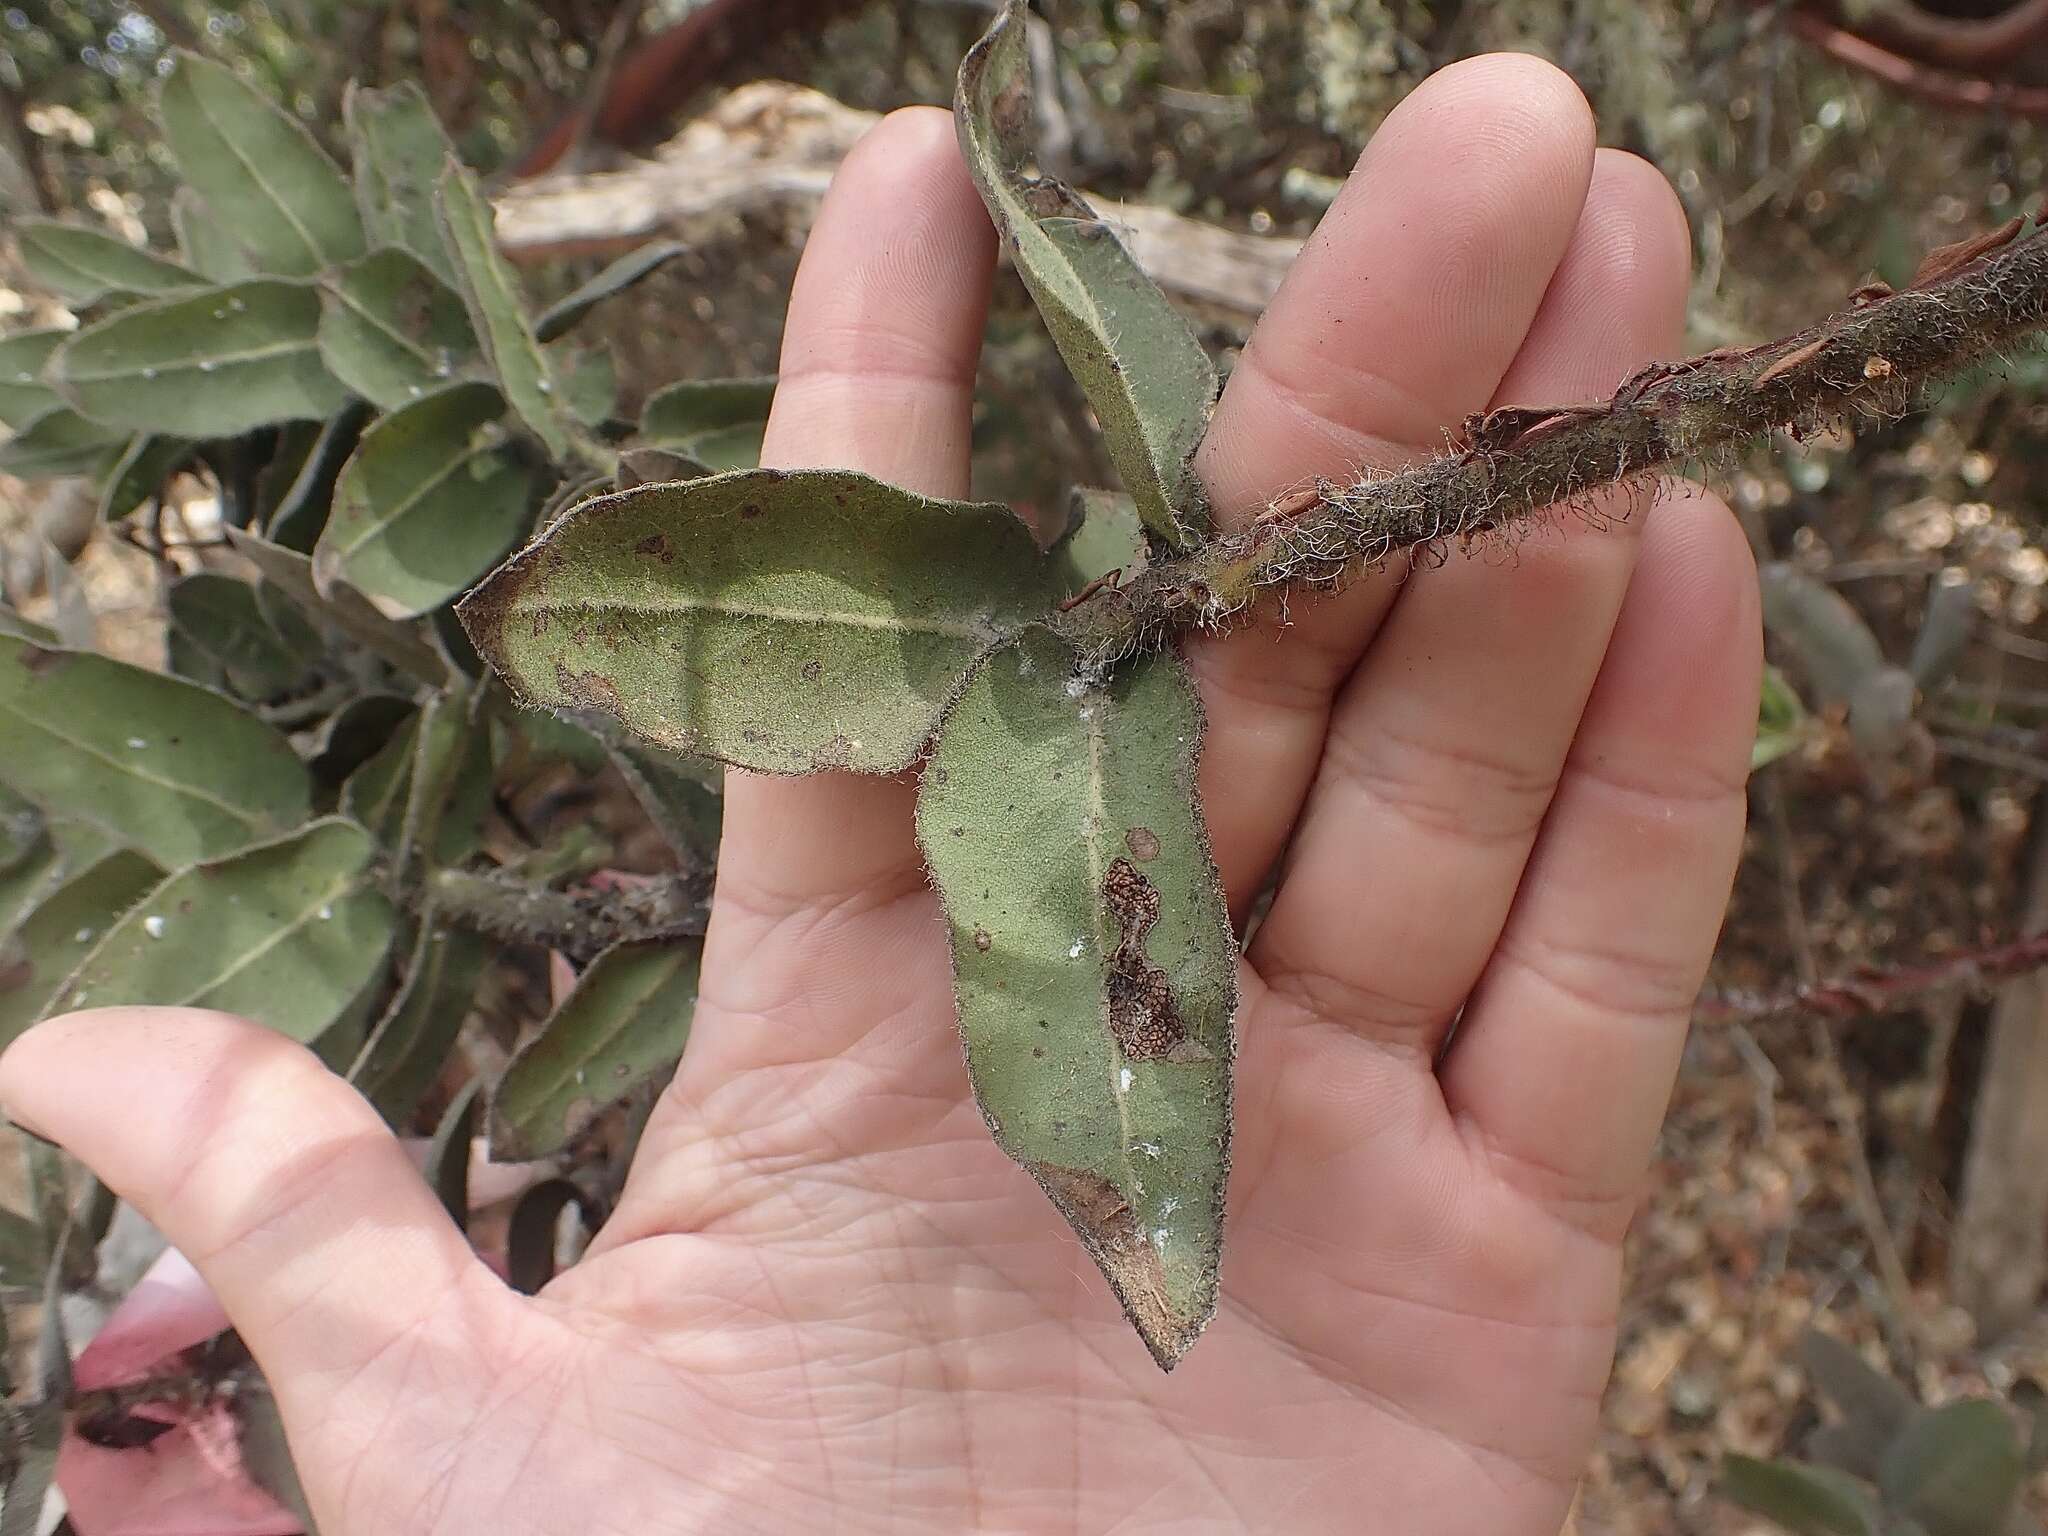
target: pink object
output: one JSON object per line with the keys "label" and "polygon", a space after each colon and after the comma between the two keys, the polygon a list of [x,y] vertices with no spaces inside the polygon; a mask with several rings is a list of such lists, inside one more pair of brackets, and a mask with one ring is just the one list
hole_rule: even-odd
{"label": "pink object", "polygon": [[[108,1449],[68,1432],[60,1449],[56,1477],[78,1536],[302,1536],[301,1522],[249,1479],[242,1465],[233,1416],[223,1403],[195,1409],[156,1404],[137,1412],[174,1426],[145,1447]],[[168,1249],[122,1302],[72,1367],[77,1389],[89,1391],[136,1381],[229,1325],[207,1285],[181,1253]]]}

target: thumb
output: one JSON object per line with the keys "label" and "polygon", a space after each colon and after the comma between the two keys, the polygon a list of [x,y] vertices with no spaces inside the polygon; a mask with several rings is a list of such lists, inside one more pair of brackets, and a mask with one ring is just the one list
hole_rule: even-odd
{"label": "thumb", "polygon": [[307,1050],[268,1029],[226,1014],[183,1008],[114,1008],[69,1014],[36,1026],[0,1055],[0,1107],[11,1121],[64,1147],[159,1228],[199,1268],[299,1424],[325,1412],[323,1384],[366,1386],[362,1374],[373,1361],[405,1359],[404,1340],[420,1337],[437,1317],[489,1297],[511,1298],[471,1249],[373,1108]]}

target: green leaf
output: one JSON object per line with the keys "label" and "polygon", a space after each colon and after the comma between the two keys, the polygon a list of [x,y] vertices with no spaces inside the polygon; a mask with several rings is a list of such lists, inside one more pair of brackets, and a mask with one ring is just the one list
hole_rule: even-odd
{"label": "green leaf", "polygon": [[50,365],[50,377],[61,395],[84,415],[114,427],[201,439],[230,437],[279,421],[326,418],[347,404],[347,392],[322,366],[317,341],[321,302],[310,284],[265,279],[132,306],[80,331],[59,348]]}
{"label": "green leaf", "polygon": [[1103,1270],[1160,1366],[1171,1369],[1214,1312],[1230,1126],[1230,1072],[1237,950],[1198,808],[1195,780],[1203,720],[1190,677],[1172,652],[1141,657],[1098,688],[1077,678],[1073,652],[1037,626],[987,660],[946,716],[918,796],[917,832],[951,926],[958,1006],[971,1083],[998,1143],[1046,1189]]}
{"label": "green leaf", "polygon": [[555,359],[556,376],[560,379],[562,404],[574,420],[588,428],[600,428],[611,418],[617,406],[618,392],[615,362],[609,348],[599,347],[559,349]]}
{"label": "green leaf", "polygon": [[640,427],[641,445],[682,455],[709,473],[757,467],[767,418],[778,380],[773,376],[751,378],[678,381],[654,393],[644,404]]}
{"label": "green leaf", "polygon": [[1989,1399],[1970,1399],[1915,1413],[1887,1451],[1878,1483],[1887,1503],[1916,1520],[1930,1536],[2001,1536],[2025,1475],[2025,1455],[2015,1422],[2001,1405]]}
{"label": "green leaf", "polygon": [[437,684],[448,680],[448,667],[436,650],[422,637],[418,626],[386,618],[364,597],[343,584],[331,583],[324,595],[315,585],[309,556],[230,527],[223,531],[231,547],[254,565],[279,592],[315,622],[328,624],[397,668],[425,682]]}
{"label": "green leaf", "polygon": [[1817,1391],[1848,1420],[1888,1443],[1918,1410],[1918,1402],[1900,1383],[1873,1367],[1855,1347],[1811,1327],[1800,1338],[1797,1357]]}
{"label": "green leaf", "polygon": [[1006,507],[931,500],[849,471],[762,471],[622,491],[580,504],[469,596],[458,611],[480,652],[531,706],[600,710],[656,746],[770,772],[802,773],[834,768],[880,773],[899,771],[915,759],[942,709],[980,653],[1049,608],[1053,576],[1024,526]]}
{"label": "green leaf", "polygon": [[13,436],[0,445],[0,472],[24,479],[50,478],[74,475],[96,475],[116,461],[125,449],[129,434],[87,419],[66,405],[58,404],[23,423]]}
{"label": "green leaf", "polygon": [[722,795],[705,769],[717,764],[692,764],[659,750],[631,743],[623,743],[608,749],[613,764],[653,824],[686,867],[708,868],[715,863],[722,828]]}
{"label": "green leaf", "polygon": [[22,331],[0,339],[0,423],[18,427],[61,403],[54,389],[42,379],[45,363],[71,332],[63,328]]}
{"label": "green leaf", "polygon": [[574,327],[598,305],[637,284],[671,260],[685,253],[685,247],[673,241],[657,241],[631,251],[609,264],[599,274],[544,311],[535,322],[535,336],[542,342],[555,341]]}
{"label": "green leaf", "polygon": [[278,632],[263,612],[252,584],[221,573],[200,571],[174,581],[166,598],[169,622],[184,641],[215,664],[235,693],[250,700],[268,700],[289,692],[306,681],[310,658],[302,644]]}
{"label": "green leaf", "polygon": [[146,896],[92,949],[52,1002],[52,1010],[124,1004],[204,1007],[241,1015],[308,1043],[341,1017],[383,963],[394,929],[394,911],[370,878],[377,845],[363,829],[343,819],[317,820],[289,836],[177,873]]}
{"label": "green leaf", "polygon": [[163,295],[206,285],[203,277],[97,227],[44,219],[25,219],[14,224],[21,261],[31,277],[74,305],[85,306],[112,295]]}
{"label": "green leaf", "polygon": [[1794,1536],[1881,1536],[1876,1506],[1863,1486],[1835,1470],[1788,1461],[1770,1462],[1733,1454],[1724,1457],[1718,1487],[1723,1496],[1754,1512],[1770,1518]]}
{"label": "green leaf", "polygon": [[355,196],[370,243],[401,247],[431,268],[445,283],[454,284],[456,274],[435,215],[435,189],[444,167],[454,151],[418,84],[409,81],[381,90],[351,84],[343,99],[343,120],[353,156]]}
{"label": "green leaf", "polygon": [[248,255],[235,240],[230,230],[208,209],[199,194],[189,186],[177,187],[170,205],[170,219],[184,266],[214,284],[234,283],[258,274]]}
{"label": "green leaf", "polygon": [[432,270],[402,249],[379,249],[323,279],[318,344],[328,371],[358,394],[387,410],[397,409],[448,382],[459,364],[475,355],[478,345],[462,301]]}
{"label": "green leaf", "polygon": [[493,1156],[501,1160],[537,1159],[563,1149],[589,1126],[601,1111],[670,1071],[684,1048],[697,995],[701,943],[693,940],[619,945],[598,956],[532,1042],[517,1054],[501,1079],[492,1099],[489,1138]]}
{"label": "green leaf", "polygon": [[44,1014],[45,1008],[100,937],[164,878],[161,870],[137,852],[120,850],[76,874],[48,896],[28,915],[17,936],[26,964],[17,971],[0,965],[0,1044],[8,1043]]}
{"label": "green leaf", "polygon": [[313,555],[313,579],[323,594],[345,580],[389,618],[406,618],[430,611],[467,587],[505,553],[525,529],[532,512],[530,473],[507,445],[502,396],[487,384],[458,382],[381,419],[363,435],[337,486],[330,515]]}
{"label": "green leaf", "polygon": [[468,1180],[481,1080],[473,1079],[460,1090],[443,1115],[429,1149],[424,1173],[455,1223],[466,1230],[469,1214]]}
{"label": "green leaf", "polygon": [[404,1129],[440,1074],[468,1016],[491,948],[483,938],[463,930],[429,922],[423,923],[399,993],[375,1027],[348,1075],[350,1080],[394,1127]]}
{"label": "green leaf", "polygon": [[1145,565],[1148,553],[1143,526],[1133,500],[1127,494],[1079,488],[1073,494],[1068,528],[1050,552],[1064,566],[1063,577],[1067,593],[1078,592],[1091,582],[1119,571],[1127,578]]}
{"label": "green leaf", "polygon": [[581,1212],[584,1204],[582,1193],[571,1180],[558,1178],[538,1183],[522,1195],[511,1213],[506,1242],[506,1279],[514,1290],[526,1295],[535,1294],[553,1278],[556,1266],[556,1240],[561,1214],[574,1204]]}
{"label": "green leaf", "polygon": [[176,437],[140,434],[134,437],[110,471],[101,495],[99,513],[102,521],[113,522],[127,516],[162,490],[174,474],[194,455],[191,441]]}
{"label": "green leaf", "polygon": [[1024,167],[1032,157],[1032,88],[1023,3],[1013,0],[961,64],[955,115],[967,164],[1067,367],[1080,385],[1101,423],[1108,452],[1147,527],[1177,547],[1186,547],[1209,528],[1205,498],[1190,461],[1204,434],[1216,390],[1216,372],[1192,330],[1088,204],[1056,179],[1029,175]]}
{"label": "green leaf", "polygon": [[286,1437],[280,1411],[268,1381],[253,1367],[237,1376],[231,1402],[242,1466],[252,1481],[292,1514],[307,1536],[316,1536],[308,1504]]}
{"label": "green leaf", "polygon": [[0,779],[48,811],[96,822],[169,869],[212,857],[295,826],[310,804],[310,779],[284,736],[220,696],[187,682],[89,653],[49,648],[0,634],[0,736],[8,745],[0,760]]}
{"label": "green leaf", "polygon": [[571,432],[556,401],[560,385],[528,319],[517,278],[497,246],[493,213],[469,174],[451,156],[438,182],[438,202],[442,230],[455,262],[458,287],[467,306],[471,323],[510,405],[557,461],[570,457]]}
{"label": "green leaf", "polygon": [[265,271],[301,277],[353,259],[365,250],[364,230],[348,182],[304,127],[223,66],[181,50],[160,91],[159,108],[168,145],[183,176],[225,228],[232,229]]}
{"label": "green leaf", "polygon": [[381,692],[356,694],[322,722],[307,760],[315,779],[323,785],[338,785],[386,745],[415,710],[411,700],[401,695]]}

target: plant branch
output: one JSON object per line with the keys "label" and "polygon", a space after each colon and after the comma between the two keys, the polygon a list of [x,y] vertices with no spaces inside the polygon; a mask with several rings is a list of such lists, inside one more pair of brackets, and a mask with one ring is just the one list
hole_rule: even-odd
{"label": "plant branch", "polygon": [[1963,951],[1934,961],[1886,970],[1868,969],[1771,992],[1724,992],[1702,999],[1692,1015],[1696,1023],[1718,1025],[1761,1023],[1802,1016],[1841,1021],[1894,1011],[1940,991],[1958,988],[1984,992],[2000,981],[2048,967],[2048,930],[1987,947]]}
{"label": "plant branch", "polygon": [[1998,230],[1932,252],[1905,291],[1867,284],[1847,309],[1782,340],[1649,366],[1626,380],[1606,403],[1540,408],[1512,407],[1467,418],[1451,452],[1404,472],[1309,485],[1277,501],[1246,527],[1073,600],[1052,624],[1097,673],[1136,652],[1160,648],[1186,629],[1219,630],[1235,624],[1267,593],[1335,588],[1407,551],[1529,523],[1561,503],[1588,509],[1593,494],[1677,464],[1715,459],[1779,428],[1805,433],[1838,418],[1901,415],[1920,392],[2048,326],[2048,234],[2014,221]]}
{"label": "plant branch", "polygon": [[566,892],[538,887],[499,873],[439,868],[420,887],[420,900],[439,916],[488,937],[560,950],[579,966],[617,943],[700,936],[709,911],[707,881],[677,878],[658,879],[627,889]]}

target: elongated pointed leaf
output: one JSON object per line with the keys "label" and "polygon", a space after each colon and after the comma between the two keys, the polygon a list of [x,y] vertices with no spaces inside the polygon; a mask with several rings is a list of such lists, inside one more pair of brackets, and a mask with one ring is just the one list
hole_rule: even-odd
{"label": "elongated pointed leaf", "polygon": [[16,938],[24,959],[16,968],[0,965],[0,1045],[10,1041],[43,1015],[44,1009],[101,936],[163,879],[162,870],[138,853],[121,850],[78,873],[42,900],[21,926]]}
{"label": "elongated pointed leaf", "polygon": [[115,463],[125,449],[130,434],[88,419],[61,402],[24,422],[11,438],[0,444],[0,472],[26,479],[98,474]]}
{"label": "elongated pointed leaf", "polygon": [[269,1382],[252,1367],[238,1376],[231,1402],[242,1466],[249,1478],[298,1519],[307,1536],[317,1536],[301,1480],[285,1435],[281,1414]]}
{"label": "elongated pointed leaf", "polygon": [[1833,1469],[1788,1461],[1767,1461],[1731,1454],[1723,1459],[1719,1487],[1723,1495],[1746,1508],[1769,1518],[1793,1536],[1880,1536],[1881,1526],[1875,1502],[1860,1484]]}
{"label": "elongated pointed leaf", "polygon": [[2025,1475],[2025,1454],[2015,1421],[1999,1403],[1981,1397],[1916,1412],[1886,1452],[1879,1485],[1889,1505],[1916,1520],[1929,1536],[2003,1536],[2005,1523]]}
{"label": "elongated pointed leaf", "polygon": [[183,681],[88,653],[47,648],[0,634],[0,779],[47,810],[101,824],[169,869],[278,834],[302,820],[310,802],[310,779],[283,735],[218,695]]}
{"label": "elongated pointed leaf", "polygon": [[773,376],[754,378],[679,381],[652,394],[643,407],[640,434],[642,445],[679,454],[711,473],[757,467],[768,413],[778,380]]}
{"label": "elongated pointed leaf", "polygon": [[324,418],[345,406],[349,395],[322,365],[317,340],[321,301],[312,285],[276,280],[253,281],[133,306],[80,331],[58,349],[49,366],[51,380],[68,403],[91,419],[131,430],[198,438],[230,437],[278,421]]}
{"label": "elongated pointed leaf", "polygon": [[684,1048],[697,993],[701,944],[692,940],[617,946],[596,958],[533,1042],[517,1055],[501,1080],[492,1099],[489,1136],[493,1156],[502,1160],[533,1159],[561,1150],[604,1110],[656,1076],[666,1076]]}
{"label": "elongated pointed leaf", "polygon": [[169,213],[179,249],[181,264],[213,284],[229,284],[259,275],[245,250],[191,186],[180,186],[173,195]]}
{"label": "elongated pointed leaf", "polygon": [[451,157],[438,182],[438,204],[443,234],[454,260],[458,287],[468,308],[471,324],[511,407],[557,460],[569,457],[571,433],[558,401],[559,387],[550,360],[534,333],[516,276],[497,246],[493,212],[468,173]]}
{"label": "elongated pointed leaf", "polygon": [[331,625],[390,664],[425,682],[440,684],[448,679],[448,665],[423,637],[418,626],[386,618],[367,599],[344,584],[331,583],[324,595],[315,585],[309,556],[231,527],[224,532],[232,548],[258,568],[280,594],[298,606],[309,619]]}
{"label": "elongated pointed leaf", "polygon": [[324,363],[337,380],[384,409],[395,410],[450,381],[458,366],[474,356],[478,345],[461,299],[434,272],[404,250],[380,249],[324,278],[318,341]]}
{"label": "elongated pointed leaf", "polygon": [[232,229],[266,272],[306,276],[360,256],[365,248],[362,224],[346,180],[302,125],[222,66],[181,50],[161,88],[159,107],[167,143],[184,178],[225,226]]}
{"label": "elongated pointed leaf", "polygon": [[546,707],[598,709],[657,746],[771,772],[801,773],[833,768],[892,773],[912,762],[976,656],[1050,606],[1052,566],[1040,557],[1023,523],[1000,505],[937,502],[848,471],[750,471],[677,484],[643,486],[583,503],[479,588],[458,610],[479,650],[525,702]]}
{"label": "elongated pointed leaf", "polygon": [[1170,652],[1137,660],[1101,688],[1081,685],[1068,647],[1036,627],[989,658],[947,714],[918,795],[917,832],[951,926],[958,1006],[971,1083],[999,1144],[1043,1185],[1099,1264],[1158,1363],[1170,1370],[1214,1311],[1230,1130],[1230,1079],[1237,951],[1196,802],[1195,777],[1203,721],[1185,666]]}
{"label": "elongated pointed leaf", "polygon": [[383,964],[394,926],[393,910],[370,876],[377,845],[363,829],[343,819],[319,820],[288,836],[176,874],[141,899],[94,947],[51,1003],[52,1012],[90,1005],[151,1004],[214,1008],[251,1018],[300,1041],[312,1041],[346,1011]]}
{"label": "elongated pointed leaf", "polygon": [[480,1104],[481,1079],[473,1079],[461,1089],[444,1113],[430,1145],[423,1173],[456,1224],[466,1229],[470,1209],[469,1176],[476,1122]]}
{"label": "elongated pointed leaf", "polygon": [[403,988],[376,1026],[348,1074],[351,1081],[394,1127],[404,1128],[444,1067],[471,1007],[491,947],[486,940],[464,930],[426,922],[423,926],[406,970]]}
{"label": "elongated pointed leaf", "polygon": [[0,339],[0,422],[17,428],[61,403],[54,389],[42,378],[44,367],[59,345],[71,335],[68,330],[52,328],[18,332]]}
{"label": "elongated pointed leaf", "polygon": [[52,220],[28,218],[15,224],[19,252],[30,276],[75,305],[86,306],[110,295],[163,295],[206,286],[204,278],[180,265],[140,248],[98,227]]}
{"label": "elongated pointed leaf", "polygon": [[161,492],[173,475],[193,457],[194,444],[182,438],[144,434],[135,435],[110,470],[101,495],[99,512],[102,521],[118,521]]}
{"label": "elongated pointed leaf", "polygon": [[1113,463],[1148,527],[1177,546],[1191,542],[1208,528],[1205,498],[1189,462],[1205,431],[1216,388],[1216,372],[1187,322],[1129,256],[1107,223],[1082,199],[1054,178],[1031,176],[1033,99],[1023,3],[1011,0],[1001,16],[964,59],[959,75],[956,114],[964,158],[1065,363],[1095,409]]}
{"label": "elongated pointed leaf", "polygon": [[472,713],[449,695],[435,698],[348,777],[341,795],[341,810],[388,845],[425,845],[439,865],[460,864],[479,848],[491,792],[489,735]]}
{"label": "elongated pointed leaf", "polygon": [[674,241],[657,241],[633,250],[609,264],[604,270],[544,311],[535,322],[536,337],[544,343],[563,336],[600,304],[643,280],[686,250]]}
{"label": "elongated pointed leaf", "polygon": [[456,275],[435,214],[435,188],[445,165],[454,152],[419,85],[409,81],[381,90],[351,85],[344,98],[343,117],[353,156],[355,196],[370,243],[404,248],[452,286]]}
{"label": "elongated pointed leaf", "polygon": [[217,665],[233,690],[246,699],[267,700],[285,693],[306,679],[310,659],[305,650],[274,629],[260,607],[254,586],[223,573],[202,571],[181,578],[172,585],[166,600],[170,624],[183,640]]}
{"label": "elongated pointed leaf", "polygon": [[1868,1427],[1869,1432],[1888,1441],[1898,1434],[1918,1411],[1918,1403],[1906,1388],[1871,1365],[1856,1348],[1817,1329],[1810,1329],[1799,1339],[1798,1358],[1816,1388],[1845,1418]]}
{"label": "elongated pointed leaf", "polygon": [[406,618],[431,610],[465,588],[501,557],[526,529],[531,513],[529,472],[507,446],[503,399],[490,385],[459,382],[381,419],[365,433],[338,482],[330,516],[313,555],[313,578],[323,591],[344,580],[390,617]]}

